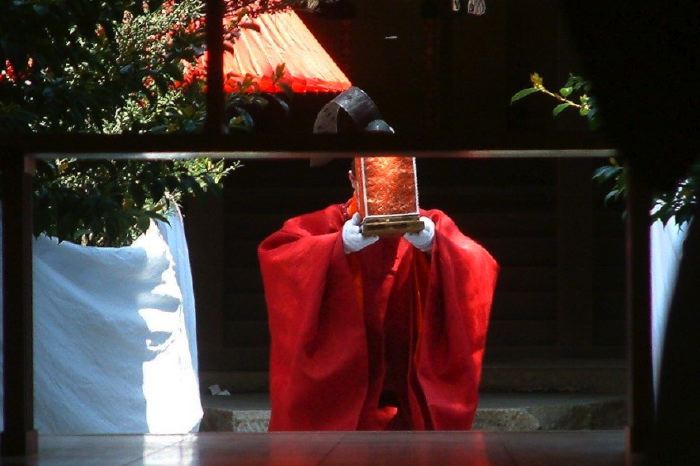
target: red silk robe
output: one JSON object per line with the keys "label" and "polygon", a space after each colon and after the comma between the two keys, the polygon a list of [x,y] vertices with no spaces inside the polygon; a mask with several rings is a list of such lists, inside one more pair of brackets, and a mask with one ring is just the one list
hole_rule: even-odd
{"label": "red silk robe", "polygon": [[432,253],[422,253],[401,237],[384,238],[358,252],[345,255],[340,231],[348,216],[345,205],[332,205],[323,210],[293,218],[260,244],[258,251],[268,310],[271,339],[270,374],[271,413],[270,430],[359,430],[414,429],[464,430],[471,427],[478,400],[478,388],[487,327],[498,270],[498,264],[485,249],[461,233],[451,219],[439,210],[421,211],[436,224]]}

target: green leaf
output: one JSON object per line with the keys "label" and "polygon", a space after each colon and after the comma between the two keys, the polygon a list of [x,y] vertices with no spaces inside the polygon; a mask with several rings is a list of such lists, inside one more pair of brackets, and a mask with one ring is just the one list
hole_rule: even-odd
{"label": "green leaf", "polygon": [[510,103],[512,104],[517,101],[525,97],[534,93],[539,92],[539,89],[532,87],[534,88],[527,88],[517,92],[517,93],[512,96]]}
{"label": "green leaf", "polygon": [[160,125],[152,127],[148,131],[151,133],[158,134],[162,134],[167,132],[168,126],[166,125]]}
{"label": "green leaf", "polygon": [[154,220],[158,220],[165,223],[169,225],[169,222],[167,218],[163,215],[157,212],[153,211],[154,212],[149,212],[149,214]]}
{"label": "green leaf", "polygon": [[560,89],[560,93],[563,97],[567,97],[573,92],[573,88],[571,87],[564,87]]}
{"label": "green leaf", "polygon": [[596,117],[591,117],[591,116],[590,112],[588,116],[588,120],[589,128],[592,130],[596,130],[600,128],[600,120]]}
{"label": "green leaf", "polygon": [[571,106],[571,104],[569,103],[563,103],[561,104],[560,104],[555,107],[554,108],[552,112],[554,117],[558,116],[562,111]]}
{"label": "green leaf", "polygon": [[579,109],[579,113],[581,116],[585,116],[589,114],[590,109],[586,107],[583,107]]}
{"label": "green leaf", "polygon": [[604,204],[607,205],[615,201],[620,197],[620,191],[616,190],[612,190],[605,196],[604,200]]}
{"label": "green leaf", "polygon": [[192,133],[198,130],[199,126],[194,121],[190,120],[185,120],[183,124],[183,129],[185,132]]}
{"label": "green leaf", "polygon": [[136,218],[136,226],[140,231],[144,231],[144,232],[149,229],[150,223],[150,219],[148,216],[144,215],[140,215],[140,216]]}
{"label": "green leaf", "polygon": [[583,88],[586,92],[590,89],[590,84],[584,79],[581,76],[570,74],[568,79],[564,87],[571,87],[573,91],[577,91]]}
{"label": "green leaf", "polygon": [[285,116],[288,116],[290,113],[290,108],[288,103],[278,96],[274,94],[270,94],[269,96],[268,94],[268,99],[275,102],[282,110],[283,111]]}
{"label": "green leaf", "polygon": [[49,12],[49,10],[46,5],[36,4],[32,6],[37,15],[42,16],[46,16]]}
{"label": "green leaf", "polygon": [[120,74],[125,76],[133,72],[134,70],[134,65],[130,63],[121,67],[119,71],[121,73]]}
{"label": "green leaf", "polygon": [[598,168],[594,171],[593,178],[595,180],[602,182],[612,179],[620,175],[623,170],[622,167],[616,166],[606,165]]}

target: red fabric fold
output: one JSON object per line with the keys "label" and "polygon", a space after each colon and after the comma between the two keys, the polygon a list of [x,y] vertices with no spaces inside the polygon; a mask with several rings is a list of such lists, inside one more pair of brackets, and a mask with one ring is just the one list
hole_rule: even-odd
{"label": "red fabric fold", "polygon": [[435,242],[430,256],[417,250],[401,237],[383,239],[357,253],[344,255],[340,231],[347,217],[341,204],[288,220],[281,229],[264,240],[258,250],[268,310],[271,337],[270,388],[272,411],[270,430],[302,430],[467,429],[471,426],[478,399],[478,386],[489,315],[498,268],[495,261],[486,250],[460,232],[452,220],[439,210],[424,211],[436,224]]}

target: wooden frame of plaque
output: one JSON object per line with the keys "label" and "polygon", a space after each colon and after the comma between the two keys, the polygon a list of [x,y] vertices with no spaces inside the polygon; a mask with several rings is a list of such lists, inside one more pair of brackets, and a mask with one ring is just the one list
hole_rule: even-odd
{"label": "wooden frame of plaque", "polygon": [[416,166],[415,158],[411,157],[389,156],[381,157],[355,157],[356,193],[358,197],[358,209],[362,218],[361,231],[364,236],[397,236],[407,232],[420,232],[424,227],[424,223],[420,220]]}

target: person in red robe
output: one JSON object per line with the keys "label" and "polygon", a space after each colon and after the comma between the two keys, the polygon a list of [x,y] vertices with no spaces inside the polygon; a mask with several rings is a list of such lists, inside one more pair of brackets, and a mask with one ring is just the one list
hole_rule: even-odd
{"label": "person in red robe", "polygon": [[354,196],[350,201],[289,219],[259,245],[258,252],[268,311],[271,340],[270,366],[271,430],[470,430],[477,405],[483,352],[498,269],[495,259],[481,246],[460,232],[454,222],[440,210],[420,210],[425,227],[422,232],[395,237],[363,237]]}

